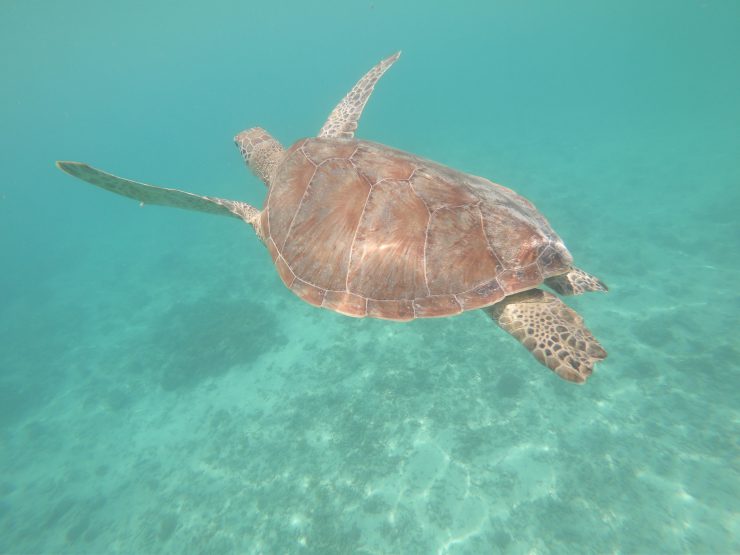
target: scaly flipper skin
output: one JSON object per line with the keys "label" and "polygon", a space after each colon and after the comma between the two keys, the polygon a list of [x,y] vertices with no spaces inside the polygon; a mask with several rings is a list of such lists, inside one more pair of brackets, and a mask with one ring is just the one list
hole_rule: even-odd
{"label": "scaly flipper skin", "polygon": [[584,325],[583,318],[554,295],[538,289],[532,289],[508,297],[483,310],[502,328],[521,342],[534,355],[537,360],[552,370],[562,378],[571,382],[582,383],[591,375],[595,363],[606,358],[607,353]]}
{"label": "scaly flipper skin", "polygon": [[377,82],[387,70],[400,56],[400,52],[397,53],[383,60],[362,77],[352,89],[334,109],[317,136],[352,139],[363,110]]}
{"label": "scaly flipper skin", "polygon": [[[243,202],[227,200],[214,197],[201,196],[175,189],[163,188],[145,184],[118,177],[79,162],[59,161],[55,164],[62,170],[71,175],[96,186],[117,194],[138,200],[143,204],[150,204],[177,207],[183,209],[239,218],[255,226],[258,225],[260,212],[255,208]],[[255,228],[260,235],[259,228]]]}
{"label": "scaly flipper skin", "polygon": [[550,277],[545,280],[546,285],[561,295],[579,295],[585,292],[600,291],[607,292],[608,288],[605,284],[595,277],[578,268],[573,268],[566,274]]}

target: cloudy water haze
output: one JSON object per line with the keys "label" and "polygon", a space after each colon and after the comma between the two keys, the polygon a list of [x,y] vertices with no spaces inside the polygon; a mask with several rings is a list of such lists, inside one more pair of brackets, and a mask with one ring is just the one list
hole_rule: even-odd
{"label": "cloudy water haze", "polygon": [[[0,161],[0,553],[417,554],[727,554],[740,552],[739,400],[740,380],[740,101],[740,3],[731,0],[402,2],[388,0],[293,2],[128,0],[5,1],[0,9]],[[58,171],[55,160],[79,160],[130,179],[263,206],[267,189],[245,166],[231,139],[241,130],[260,125],[286,146],[317,133],[336,104],[369,67],[400,49],[403,54],[377,85],[356,134],[513,188],[534,203],[566,243],[578,266],[602,279],[611,291],[563,299],[580,314],[609,354],[584,386],[566,382],[544,367],[480,311],[405,323],[351,318],[306,304],[285,287],[253,229],[238,220],[138,203],[100,190]]]}

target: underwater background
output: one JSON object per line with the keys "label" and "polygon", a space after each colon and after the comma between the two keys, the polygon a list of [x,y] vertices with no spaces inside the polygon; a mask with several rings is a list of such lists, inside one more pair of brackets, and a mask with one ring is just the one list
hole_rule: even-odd
{"label": "underwater background", "polygon": [[[4,1],[0,7],[0,161],[0,553],[313,553],[317,554],[740,553],[740,294],[740,4],[735,0],[404,2],[394,0],[291,2],[126,0]],[[398,323],[348,318],[304,304],[282,285],[266,250],[249,227],[234,220],[152,206],[146,208],[68,177],[54,167],[54,160],[80,160],[131,179],[263,205],[265,186],[246,169],[231,138],[244,128],[262,125],[284,144],[316,134],[335,105],[366,70],[400,48],[404,54],[378,85],[360,123],[358,137],[385,143],[512,187],[535,203],[568,245],[578,265],[606,281],[611,291],[568,299],[610,354],[583,387],[561,381],[478,310],[451,318]]]}

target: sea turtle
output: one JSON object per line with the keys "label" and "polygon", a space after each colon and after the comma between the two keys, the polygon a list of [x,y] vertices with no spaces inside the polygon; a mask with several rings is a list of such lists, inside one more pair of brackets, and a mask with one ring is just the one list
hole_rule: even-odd
{"label": "sea turtle", "polygon": [[305,302],[351,316],[380,318],[399,321],[452,315],[479,308],[533,353],[537,360],[568,381],[583,383],[606,353],[584,324],[582,318],[556,296],[537,287],[543,283],[564,296],[608,289],[601,281],[572,265],[572,256],[547,221],[529,201],[508,188],[385,145],[353,138],[357,123],[377,81],[400,56],[398,52],[378,64],[363,76],[332,112],[317,136],[298,140],[287,150],[261,127],[241,131],[234,139],[247,165],[269,188],[263,211],[244,203],[148,185],[117,177],[79,162],[57,161],[61,170],[109,191],[139,200],[143,204],[158,204],[240,218],[251,225],[266,246],[284,284]]}

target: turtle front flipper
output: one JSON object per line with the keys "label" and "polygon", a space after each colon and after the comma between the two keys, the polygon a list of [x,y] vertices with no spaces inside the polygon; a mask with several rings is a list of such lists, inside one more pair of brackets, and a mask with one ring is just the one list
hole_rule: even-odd
{"label": "turtle front flipper", "polygon": [[362,77],[351,90],[334,109],[319,133],[318,137],[353,138],[356,129],[363,110],[377,82],[387,70],[400,56],[400,52],[397,53],[383,60]]}
{"label": "turtle front flipper", "polygon": [[[57,161],[56,165],[65,172],[84,181],[114,193],[140,201],[140,203],[175,207],[183,209],[239,218],[255,226],[259,226],[259,211],[250,205],[242,202],[198,195],[175,189],[158,187],[122,178],[102,171],[81,162]],[[259,229],[255,228],[259,234]]]}
{"label": "turtle front flipper", "polygon": [[608,291],[608,287],[601,281],[597,278],[578,268],[572,268],[568,273],[548,278],[544,281],[546,285],[561,295],[579,295],[585,292],[598,291]]}
{"label": "turtle front flipper", "polygon": [[606,358],[607,353],[584,325],[583,318],[554,295],[538,289],[532,289],[507,297],[501,301],[483,309],[502,328],[521,342],[534,356],[540,362],[552,370],[562,378],[569,381],[583,383],[591,374],[595,363]]}

